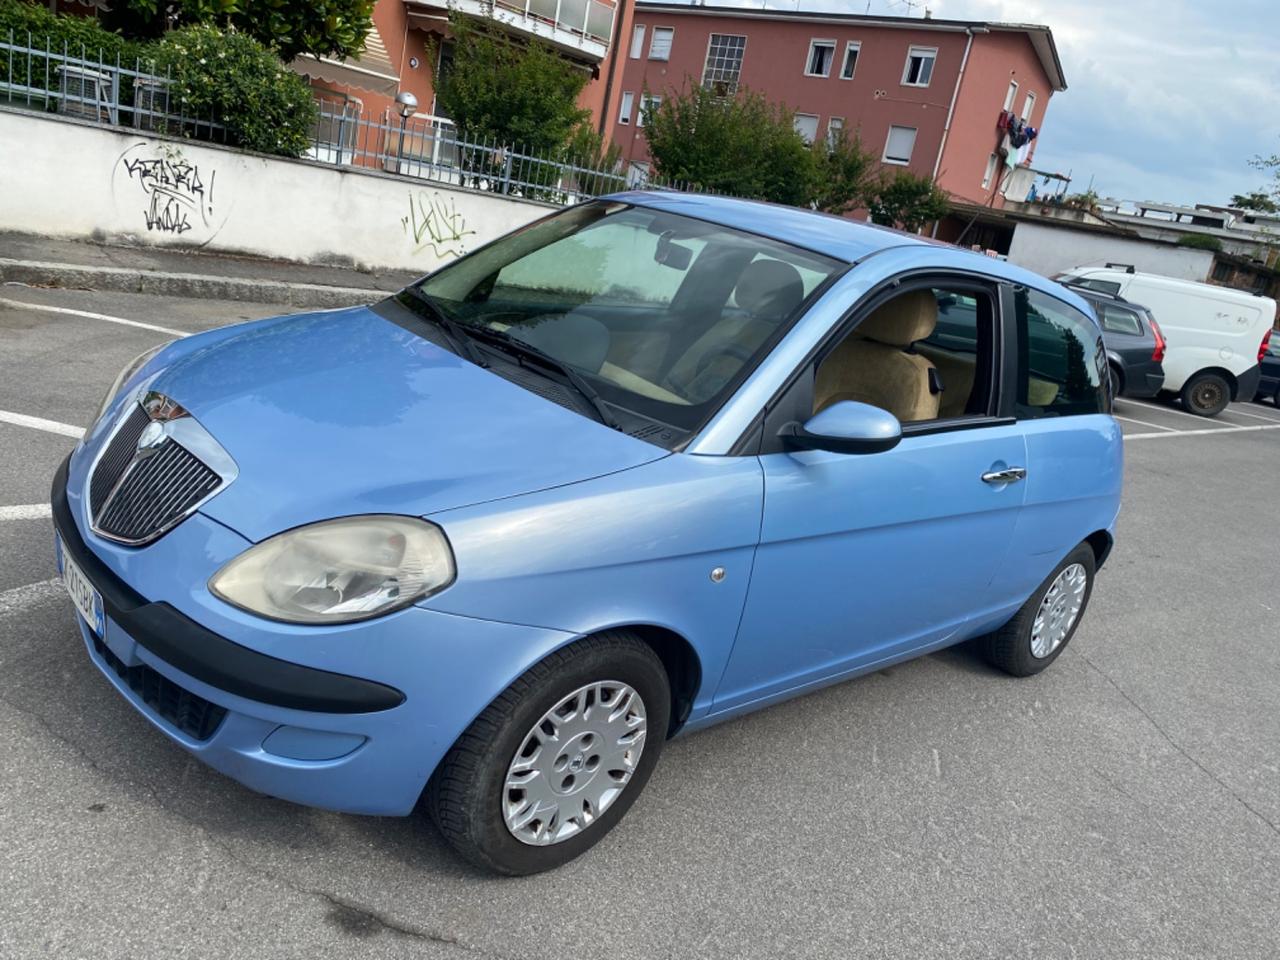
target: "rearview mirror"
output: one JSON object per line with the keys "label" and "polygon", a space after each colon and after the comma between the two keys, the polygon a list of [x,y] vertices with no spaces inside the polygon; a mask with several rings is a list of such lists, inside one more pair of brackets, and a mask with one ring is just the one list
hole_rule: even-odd
{"label": "rearview mirror", "polygon": [[659,237],[654,254],[655,261],[659,264],[683,271],[690,265],[693,253],[692,249],[675,243],[672,239],[672,231],[668,231]]}
{"label": "rearview mirror", "polygon": [[901,424],[894,415],[878,407],[855,401],[840,401],[826,408],[803,424],[793,421],[782,427],[778,435],[788,447],[848,454],[865,454],[889,450],[898,444],[902,437]]}

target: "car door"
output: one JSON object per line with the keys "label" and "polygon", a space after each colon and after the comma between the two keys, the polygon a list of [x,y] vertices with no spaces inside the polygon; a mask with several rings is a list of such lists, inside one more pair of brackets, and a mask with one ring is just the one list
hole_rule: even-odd
{"label": "car door", "polygon": [[978,307],[970,316],[966,339],[961,314],[943,309],[933,334],[909,350],[935,358],[934,367],[961,390],[966,350],[973,359],[966,403],[939,404],[946,416],[904,425],[904,437],[895,448],[879,453],[854,455],[817,451],[788,451],[769,439],[787,417],[802,420],[812,411],[815,368],[878,302],[870,300],[805,368],[766,418],[760,457],[765,483],[761,536],[737,639],[714,701],[713,713],[729,712],[947,644],[985,613],[994,576],[1004,562],[1024,495],[1016,473],[1025,465],[1025,442],[1014,420],[997,416],[1005,364],[1000,300],[993,286],[952,276],[943,281],[924,280],[898,288],[903,293],[925,286],[940,300],[970,296]]}

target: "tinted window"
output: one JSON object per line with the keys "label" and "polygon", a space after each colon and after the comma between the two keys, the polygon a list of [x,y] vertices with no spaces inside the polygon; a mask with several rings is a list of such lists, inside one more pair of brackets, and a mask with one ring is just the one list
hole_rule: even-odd
{"label": "tinted window", "polygon": [[1143,331],[1140,319],[1135,311],[1113,304],[1094,303],[1095,310],[1099,314],[1103,329],[1108,332],[1137,336],[1142,335]]}
{"label": "tinted window", "polygon": [[1110,294],[1119,295],[1122,285],[1118,282],[1099,279],[1085,278],[1070,278],[1072,284]]}
{"label": "tinted window", "polygon": [[1016,314],[1019,333],[1015,407],[1019,418],[1099,413],[1107,410],[1105,383],[1105,353],[1095,325],[1082,313],[1062,302],[1039,292],[1022,288],[1016,292]]}

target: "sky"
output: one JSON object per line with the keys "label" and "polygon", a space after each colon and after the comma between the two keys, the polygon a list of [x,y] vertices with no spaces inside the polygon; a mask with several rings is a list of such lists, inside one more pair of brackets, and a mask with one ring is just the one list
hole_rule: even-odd
{"label": "sky", "polygon": [[[1226,203],[1231,195],[1265,186],[1269,175],[1248,166],[1252,156],[1280,154],[1280,0],[926,0],[798,0],[800,9],[905,16],[922,16],[926,5],[934,17],[1045,24],[1052,28],[1069,89],[1051,99],[1034,160],[1035,168],[1071,174],[1073,193],[1092,187],[1102,197],[1175,203]],[[707,0],[708,4],[796,9],[797,0]]]}

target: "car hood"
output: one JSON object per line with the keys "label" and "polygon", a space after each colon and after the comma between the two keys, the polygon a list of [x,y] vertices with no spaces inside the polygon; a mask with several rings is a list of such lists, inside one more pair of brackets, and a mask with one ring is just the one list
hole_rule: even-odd
{"label": "car hood", "polygon": [[666,451],[555,404],[463,359],[364,307],[261,321],[192,338],[171,348],[175,355],[150,386],[180,403],[218,440],[239,466],[239,476],[201,508],[202,512],[255,542],[297,525],[338,516],[368,513],[423,515],[576,482],[637,466],[666,455]]}

